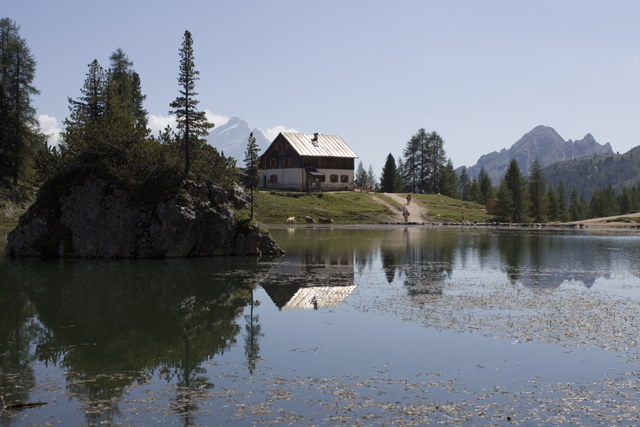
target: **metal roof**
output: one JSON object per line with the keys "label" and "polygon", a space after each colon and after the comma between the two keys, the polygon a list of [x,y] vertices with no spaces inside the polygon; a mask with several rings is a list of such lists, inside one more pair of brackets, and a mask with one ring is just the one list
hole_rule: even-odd
{"label": "metal roof", "polygon": [[302,156],[331,157],[358,158],[359,156],[338,136],[325,135],[317,134],[317,144],[314,144],[314,134],[292,133],[288,133],[282,132],[281,134],[298,154]]}

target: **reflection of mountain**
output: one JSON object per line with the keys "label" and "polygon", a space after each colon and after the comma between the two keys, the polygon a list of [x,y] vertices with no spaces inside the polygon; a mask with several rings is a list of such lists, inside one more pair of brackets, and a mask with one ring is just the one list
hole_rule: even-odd
{"label": "reflection of mountain", "polygon": [[336,307],[347,297],[351,294],[356,287],[354,283],[354,272],[353,257],[319,252],[304,251],[296,255],[286,255],[282,257],[266,279],[261,285],[278,308],[283,311],[298,309],[309,309],[327,307]]}
{"label": "reflection of mountain", "polygon": [[[211,386],[205,370],[198,367],[200,363],[222,352],[235,342],[241,328],[235,322],[251,299],[251,281],[269,267],[247,258],[221,258],[215,259],[132,261],[83,261],[59,263],[47,262],[11,262],[7,267],[10,277],[23,288],[39,312],[40,319],[47,331],[37,337],[36,357],[43,362],[57,364],[69,371],[67,388],[88,406],[86,414],[96,413],[99,418],[88,419],[89,424],[99,423],[117,412],[117,400],[132,383],[144,381],[149,372],[159,370],[168,381],[176,382],[187,395],[190,390],[202,390]],[[92,411],[89,406],[99,404],[111,409],[103,411]],[[124,377],[121,372],[132,372]]]}

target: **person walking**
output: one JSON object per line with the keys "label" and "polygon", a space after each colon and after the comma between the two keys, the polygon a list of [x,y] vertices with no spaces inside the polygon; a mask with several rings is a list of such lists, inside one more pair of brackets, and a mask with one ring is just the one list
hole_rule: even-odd
{"label": "person walking", "polygon": [[410,214],[408,211],[409,210],[404,209],[403,214],[405,224],[406,223],[408,223],[408,218]]}

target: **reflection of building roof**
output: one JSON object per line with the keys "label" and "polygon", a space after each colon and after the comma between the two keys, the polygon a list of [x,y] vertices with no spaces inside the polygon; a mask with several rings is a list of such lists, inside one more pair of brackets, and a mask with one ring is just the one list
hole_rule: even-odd
{"label": "reflection of building roof", "polygon": [[314,309],[313,298],[315,297],[317,301],[317,307],[338,307],[353,291],[358,285],[338,286],[322,286],[312,287],[280,286],[277,285],[273,286],[264,287],[267,292],[277,306],[284,311],[299,309]]}

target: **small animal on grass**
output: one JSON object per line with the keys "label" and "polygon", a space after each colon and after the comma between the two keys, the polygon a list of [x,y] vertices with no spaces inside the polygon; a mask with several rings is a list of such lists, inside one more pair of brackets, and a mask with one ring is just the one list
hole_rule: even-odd
{"label": "small animal on grass", "polygon": [[289,224],[295,224],[296,222],[296,221],[295,217],[289,217],[288,219],[287,217],[286,223]]}
{"label": "small animal on grass", "polygon": [[309,223],[315,223],[315,220],[312,218],[308,216],[306,216],[305,219],[306,222]]}
{"label": "small animal on grass", "polygon": [[333,223],[334,221],[332,219],[328,218],[319,217],[319,219],[318,219],[320,223]]}

